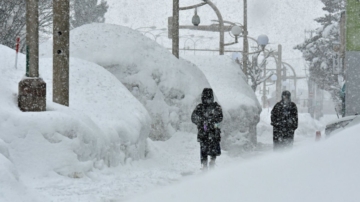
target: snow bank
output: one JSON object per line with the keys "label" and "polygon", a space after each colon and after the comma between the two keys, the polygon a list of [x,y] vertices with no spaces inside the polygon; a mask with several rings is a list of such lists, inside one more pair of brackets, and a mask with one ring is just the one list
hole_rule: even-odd
{"label": "snow bank", "polygon": [[19,54],[19,66],[16,71],[13,65],[14,51],[4,46],[0,46],[0,59],[3,63],[0,67],[0,138],[9,150],[9,155],[20,174],[31,177],[44,177],[58,174],[75,178],[83,177],[88,172],[94,169],[101,169],[105,166],[116,166],[123,163],[129,159],[137,159],[144,158],[146,151],[146,140],[149,133],[150,119],[146,110],[115,77],[98,65],[71,57],[70,64],[70,107],[65,107],[52,102],[52,62],[50,58],[40,60],[40,74],[47,84],[47,112],[20,112],[17,106],[17,100],[18,84],[25,72],[25,55]]}
{"label": "snow bank", "polygon": [[244,149],[256,143],[256,126],[260,119],[261,107],[254,93],[251,88],[246,82],[244,77],[245,77],[239,66],[227,56],[194,56],[184,55],[183,57],[195,64],[200,68],[205,75],[214,91],[217,98],[223,109],[224,119],[221,125],[222,129],[222,148],[223,148],[232,152],[239,152],[241,148]]}
{"label": "snow bank", "polygon": [[[155,140],[160,139],[166,139],[177,130],[183,130],[187,131],[195,129],[190,122],[190,115],[200,97],[202,90],[209,85],[203,73],[194,65],[186,61],[177,59],[168,51],[153,41],[138,32],[128,28],[116,25],[104,24],[92,24],[73,29],[70,35],[70,45],[72,57],[76,57],[99,64],[104,67],[116,76],[128,89],[146,108],[150,112],[152,119],[152,125],[150,137]],[[41,46],[41,55],[51,57],[52,51],[52,42],[50,41]]]}
{"label": "snow bank", "polygon": [[358,155],[360,152],[360,137],[358,132],[360,129],[360,124],[345,130],[335,135],[323,142],[319,142],[304,146],[287,153],[277,153],[259,158],[255,158],[246,162],[242,162],[222,170],[216,170],[200,177],[182,182],[177,185],[161,189],[133,199],[128,201],[166,202],[165,201],[179,202],[189,202],[206,201],[210,202],[227,201],[260,202],[286,202],[290,201],[295,202],[315,202],[319,201],[334,202],[342,201],[351,202],[355,202],[359,201],[360,195],[359,189],[360,185],[360,174],[359,176],[360,164]]}
{"label": "snow bank", "polygon": [[23,201],[39,201],[31,191],[27,190],[27,188],[19,182],[19,175],[14,165],[11,161],[9,152],[5,142],[0,139],[0,185],[1,189],[0,194],[0,201],[22,202]]}

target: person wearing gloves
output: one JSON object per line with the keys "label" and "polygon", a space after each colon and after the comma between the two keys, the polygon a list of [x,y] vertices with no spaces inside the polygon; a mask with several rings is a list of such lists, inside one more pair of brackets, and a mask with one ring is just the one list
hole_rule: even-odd
{"label": "person wearing gloves", "polygon": [[[215,164],[216,157],[221,155],[221,150],[220,146],[221,136],[220,137],[221,131],[219,127],[218,127],[220,122],[222,122],[223,118],[222,109],[220,105],[216,102],[214,102],[214,96],[212,88],[205,88],[202,93],[202,103],[198,104],[192,114],[191,118],[192,122],[196,125],[198,130],[198,134],[197,139],[200,144],[200,156],[202,169],[207,171],[208,167],[213,168]],[[208,166],[208,155],[211,159]]]}

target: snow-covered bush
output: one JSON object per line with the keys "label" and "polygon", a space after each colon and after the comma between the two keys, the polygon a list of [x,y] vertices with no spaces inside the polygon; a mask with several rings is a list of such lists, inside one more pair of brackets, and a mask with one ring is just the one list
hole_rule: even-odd
{"label": "snow-covered bush", "polygon": [[[203,88],[208,87],[209,85],[203,73],[194,65],[184,60],[175,58],[170,52],[152,40],[144,36],[140,33],[129,28],[117,25],[103,24],[92,24],[82,26],[71,31],[70,38],[70,52],[72,57],[76,57],[96,63],[104,67],[116,76],[127,88],[146,108],[149,112],[152,118],[152,125],[150,137],[155,140],[164,140],[169,138],[171,134],[178,130],[191,130],[195,131],[193,127],[189,127],[191,113],[195,106],[196,100],[200,95]],[[52,42],[50,41],[41,46],[41,55],[50,57],[52,53]]]}
{"label": "snow-covered bush", "polygon": [[[0,67],[0,140],[10,145],[8,146],[13,162],[17,168],[33,176],[44,176],[50,173],[55,173],[71,177],[81,177],[94,168],[101,169],[105,166],[116,166],[124,163],[129,159],[145,158],[146,142],[150,129],[150,118],[146,110],[142,105],[113,75],[96,64],[74,58],[70,59],[70,107],[65,107],[52,102],[52,62],[51,58],[40,59],[40,74],[47,85],[47,112],[22,112],[18,109],[16,95],[18,91],[18,84],[25,72],[25,56],[20,53],[19,58],[20,63],[16,71],[12,61],[15,51],[0,45],[0,59],[3,63]],[[4,151],[1,146],[0,153],[6,155]]]}
{"label": "snow-covered bush", "polygon": [[197,65],[204,73],[214,91],[216,98],[223,108],[224,118],[222,124],[222,148],[227,150],[234,154],[240,152],[244,149],[249,149],[256,145],[256,127],[260,119],[261,107],[252,89],[246,82],[245,77],[239,66],[227,56],[193,56],[185,55],[184,58]]}

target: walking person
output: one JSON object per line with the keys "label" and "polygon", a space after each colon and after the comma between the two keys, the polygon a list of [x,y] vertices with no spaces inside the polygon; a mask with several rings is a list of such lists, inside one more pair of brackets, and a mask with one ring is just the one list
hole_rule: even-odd
{"label": "walking person", "polygon": [[271,112],[271,124],[273,127],[273,135],[274,151],[283,148],[291,148],[293,144],[294,138],[294,133],[298,126],[298,114],[297,107],[295,103],[291,102],[291,93],[288,91],[283,91],[282,96],[282,100],[276,104]]}
{"label": "walking person", "polygon": [[[198,104],[192,114],[191,118],[193,123],[197,126],[198,130],[198,134],[197,139],[200,144],[200,157],[202,169],[207,171],[208,167],[213,168],[215,164],[216,157],[221,155],[221,151],[220,144],[221,138],[220,133],[221,133],[220,129],[218,125],[223,119],[222,109],[220,105],[216,102],[214,102],[214,97],[212,88],[205,88],[202,93],[202,103]],[[208,166],[208,156],[210,156],[210,161]]]}

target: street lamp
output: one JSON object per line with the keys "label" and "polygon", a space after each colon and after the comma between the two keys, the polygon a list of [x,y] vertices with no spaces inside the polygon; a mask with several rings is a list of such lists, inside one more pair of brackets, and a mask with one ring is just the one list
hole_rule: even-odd
{"label": "street lamp", "polygon": [[[279,100],[281,99],[281,76],[282,58],[282,47],[279,43],[278,48],[278,50],[276,55],[275,54],[274,52],[269,52],[269,54],[273,54],[271,55],[275,58],[277,66],[276,71],[277,78],[276,81],[276,99]],[[260,35],[257,40],[258,44],[261,46],[262,50],[265,50],[265,46],[269,43],[269,40],[267,36],[265,35]]]}
{"label": "street lamp", "polygon": [[195,8],[195,12],[193,18],[192,17],[192,22],[194,26],[198,26],[200,23],[200,18],[197,14],[197,8]]}
{"label": "street lamp", "polygon": [[[172,52],[175,57],[179,58],[179,27],[180,29],[179,22],[179,11],[182,10],[186,10],[196,8],[201,6],[208,5],[213,9],[216,14],[218,18],[219,22],[218,28],[215,30],[220,32],[220,34],[219,51],[220,55],[224,55],[224,22],[222,16],[220,12],[214,3],[209,0],[203,0],[204,2],[196,5],[185,7],[180,8],[179,5],[179,0],[173,0],[173,13],[172,17],[169,17],[168,20],[169,31],[171,30],[171,33],[169,32],[169,36],[172,40]],[[206,30],[211,31],[211,27],[210,26],[206,26],[202,27],[198,26],[200,23],[200,18],[196,17],[197,13],[196,12],[198,11],[195,11],[195,15],[193,19],[194,20],[193,24],[195,25],[197,31],[198,30]],[[188,25],[184,27],[188,28]]]}
{"label": "street lamp", "polygon": [[242,28],[239,26],[233,26],[231,30],[231,32],[235,37],[235,43],[238,43],[238,38],[242,32]]}
{"label": "street lamp", "polygon": [[263,52],[265,50],[265,46],[269,43],[269,38],[265,35],[259,35],[257,39],[258,44],[261,48]]}

